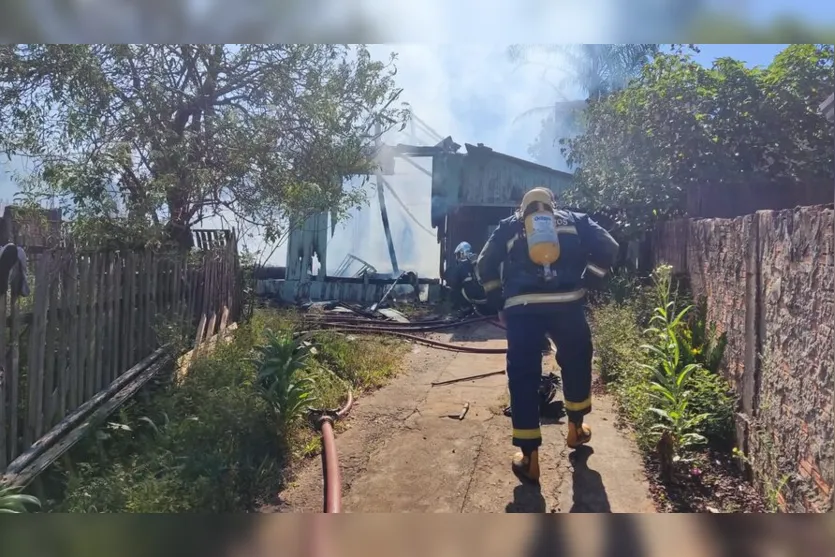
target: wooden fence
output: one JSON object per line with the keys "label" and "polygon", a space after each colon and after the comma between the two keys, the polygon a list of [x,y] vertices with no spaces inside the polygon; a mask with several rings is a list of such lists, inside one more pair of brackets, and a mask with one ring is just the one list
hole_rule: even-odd
{"label": "wooden fence", "polygon": [[47,250],[30,257],[28,274],[31,296],[24,298],[6,292],[0,293],[0,320],[5,326],[0,338],[0,471],[71,412],[103,390],[122,374],[170,340],[169,333],[187,331],[197,344],[238,318],[241,303],[238,255],[233,241],[214,243],[214,247],[191,253],[115,252],[76,252],[65,250]]}

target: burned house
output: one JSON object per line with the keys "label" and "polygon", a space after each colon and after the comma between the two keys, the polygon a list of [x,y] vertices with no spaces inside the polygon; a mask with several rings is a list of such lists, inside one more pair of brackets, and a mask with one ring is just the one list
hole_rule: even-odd
{"label": "burned house", "polygon": [[462,241],[469,242],[477,252],[481,249],[492,231],[500,220],[509,216],[518,207],[525,192],[535,187],[548,187],[558,196],[572,184],[572,175],[521,159],[497,152],[482,144],[474,145],[466,144],[466,153],[444,152],[432,156],[432,189],[431,218],[432,226],[437,229],[437,238],[440,245],[440,276],[444,276],[444,271],[452,260],[454,248]]}
{"label": "burned house", "polygon": [[[378,301],[401,275],[390,230],[383,188],[387,187],[391,195],[397,196],[385,178],[394,174],[394,159],[430,158],[432,162],[432,172],[418,167],[431,180],[431,225],[436,229],[440,250],[440,273],[442,277],[456,245],[462,241],[468,241],[475,250],[480,250],[498,221],[510,215],[519,204],[525,192],[534,187],[547,187],[558,195],[571,185],[573,175],[497,152],[483,145],[465,145],[466,153],[460,153],[460,147],[449,136],[433,146],[399,145],[394,146],[380,145],[377,157],[381,164],[374,176],[393,272],[381,274],[364,261],[350,253],[338,268],[334,277],[326,273],[328,239],[335,233],[326,213],[311,216],[304,223],[292,228],[288,241],[287,265],[281,277],[260,278],[256,284],[259,295],[274,297],[286,302],[305,300],[337,300],[366,303]],[[427,300],[437,300],[441,292],[439,280],[420,277],[416,281]],[[361,268],[355,273],[347,273],[350,265]],[[313,259],[319,260],[318,272],[313,269]]]}

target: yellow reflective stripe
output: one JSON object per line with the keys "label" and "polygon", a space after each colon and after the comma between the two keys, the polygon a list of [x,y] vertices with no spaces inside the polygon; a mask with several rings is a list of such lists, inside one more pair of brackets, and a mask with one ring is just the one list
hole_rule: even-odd
{"label": "yellow reflective stripe", "polygon": [[590,397],[581,402],[571,402],[566,400],[564,403],[565,409],[568,411],[580,411],[585,410],[591,407],[591,397]]}
{"label": "yellow reflective stripe", "polygon": [[573,225],[567,225],[563,226],[559,226],[555,228],[557,233],[577,235],[578,233],[576,227]]}
{"label": "yellow reflective stripe", "polygon": [[500,286],[502,285],[500,280],[492,280],[484,283],[483,286],[485,292],[488,292],[502,287]]}
{"label": "yellow reflective stripe", "polygon": [[513,428],[513,437],[517,439],[524,440],[533,440],[541,438],[541,432],[540,428],[532,429],[517,429]]}
{"label": "yellow reflective stripe", "polygon": [[591,263],[588,263],[586,268],[594,274],[599,277],[604,277],[607,273],[606,269],[595,265]]}
{"label": "yellow reflective stripe", "polygon": [[575,291],[555,293],[545,293],[527,294],[510,297],[506,301],[504,307],[505,308],[521,305],[532,304],[559,303],[566,303],[580,300],[585,296],[586,292],[583,288]]}

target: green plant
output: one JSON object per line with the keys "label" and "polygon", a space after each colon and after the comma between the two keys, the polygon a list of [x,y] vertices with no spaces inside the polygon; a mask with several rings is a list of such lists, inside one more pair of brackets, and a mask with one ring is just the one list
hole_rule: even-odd
{"label": "green plant", "polygon": [[683,328],[682,333],[679,337],[682,352],[685,356],[688,363],[698,363],[714,374],[719,373],[720,367],[727,345],[727,335],[724,333],[718,334],[716,323],[709,323],[707,319],[707,298],[702,298],[689,315],[687,321],[687,327]]}
{"label": "green plant", "polygon": [[613,383],[624,379],[625,375],[636,368],[638,356],[635,348],[641,344],[641,332],[637,325],[635,309],[632,305],[626,304],[606,303],[594,308],[591,321],[595,332],[595,353],[601,379],[606,383]]}
{"label": "green plant", "polygon": [[733,442],[735,434],[734,420],[737,403],[737,397],[726,380],[722,377],[700,366],[692,375],[690,379],[690,409],[697,414],[706,414],[707,416],[698,426],[697,431],[709,440],[713,446],[727,450]]}
{"label": "green plant", "polygon": [[671,472],[675,462],[681,460],[683,452],[695,446],[704,444],[707,440],[699,431],[699,425],[709,417],[709,413],[695,413],[691,407],[691,376],[702,367],[695,363],[686,364],[682,358],[680,336],[683,320],[692,306],[677,310],[675,301],[671,299],[672,285],[672,267],[664,265],[657,268],[653,273],[657,305],[650,321],[650,327],[645,331],[651,342],[642,346],[649,356],[649,363],[641,364],[651,376],[647,388],[653,404],[648,410],[659,418],[649,429],[659,437],[659,452],[664,470]]}
{"label": "green plant", "polygon": [[[791,474],[784,474],[778,478],[773,478],[767,473],[762,476],[762,485],[765,495],[767,510],[772,513],[776,513],[781,510],[780,499],[783,491],[791,478]],[[754,466],[754,459],[737,447],[732,448],[732,456],[742,463],[752,467]]]}
{"label": "green plant", "polygon": [[266,343],[257,348],[258,356],[255,361],[257,368],[257,386],[261,395],[271,406],[275,413],[280,434],[284,436],[292,425],[296,422],[315,399],[313,392],[315,388],[315,381],[304,373],[307,368],[308,360],[311,354],[309,346],[300,338],[294,338],[293,333],[283,333],[277,334],[270,330],[265,331]]}
{"label": "green plant", "polygon": [[618,269],[612,275],[607,284],[605,294],[608,299],[617,304],[623,304],[631,300],[635,300],[641,295],[642,286],[640,278],[624,269]]}
{"label": "green plant", "polygon": [[19,488],[5,486],[0,488],[0,514],[17,514],[30,512],[28,507],[33,507],[40,508],[41,504],[40,500],[33,496],[21,493]]}
{"label": "green plant", "polygon": [[[229,342],[218,343],[212,351],[196,355],[184,376],[156,387],[152,397],[139,397],[128,403],[117,418],[80,442],[67,456],[50,470],[49,510],[64,512],[199,512],[220,513],[252,512],[282,488],[286,467],[319,451],[318,435],[302,421],[278,431],[276,407],[260,392],[271,383],[269,374],[261,374],[258,348],[267,348],[271,336],[282,339],[289,351],[294,330],[305,326],[295,312],[257,309],[251,321],[239,326]],[[311,396],[298,405],[302,413],[307,403],[330,409],[344,402],[347,381],[356,392],[379,385],[394,373],[407,344],[387,337],[356,337],[318,332],[312,339],[298,341],[292,380],[307,378]]]}

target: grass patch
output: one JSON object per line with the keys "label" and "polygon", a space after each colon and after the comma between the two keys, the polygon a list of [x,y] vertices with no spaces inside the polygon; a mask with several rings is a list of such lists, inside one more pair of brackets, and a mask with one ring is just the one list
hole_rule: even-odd
{"label": "grass patch", "polygon": [[[319,452],[318,438],[303,418],[306,398],[299,404],[298,419],[283,421],[273,399],[265,395],[258,349],[266,344],[270,335],[288,339],[302,323],[295,314],[259,309],[250,322],[240,327],[229,344],[220,343],[211,354],[194,359],[186,376],[175,384],[171,377],[161,378],[145,393],[124,407],[118,416],[84,440],[46,475],[47,510],[63,512],[230,512],[253,511],[282,488],[287,467],[298,459]],[[324,331],[310,336],[304,345],[310,356],[303,359],[294,377],[308,390],[312,407],[333,408],[343,404],[349,385],[356,393],[379,387],[396,372],[406,344],[384,337],[352,337]]]}
{"label": "grass patch", "polygon": [[614,395],[623,416],[636,432],[636,441],[643,452],[650,451],[653,443],[649,431],[651,423],[648,409],[650,405],[649,394],[646,388],[649,379],[647,370],[641,366],[645,363],[639,348],[644,341],[638,324],[636,307],[630,303],[609,302],[593,308],[591,322],[595,335],[595,352],[599,375],[609,391]]}

